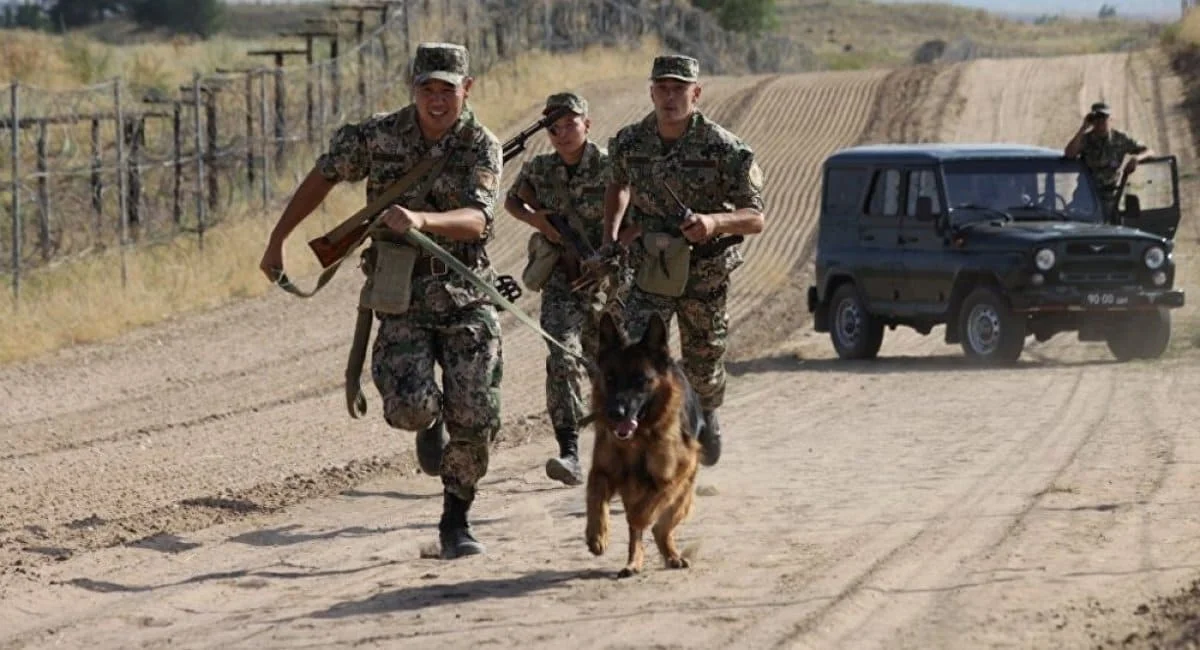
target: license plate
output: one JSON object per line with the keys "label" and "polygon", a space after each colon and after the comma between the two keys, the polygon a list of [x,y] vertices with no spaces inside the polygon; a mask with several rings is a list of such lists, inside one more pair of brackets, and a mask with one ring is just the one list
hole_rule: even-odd
{"label": "license plate", "polygon": [[1106,307],[1127,306],[1129,303],[1129,297],[1111,292],[1088,292],[1085,296],[1085,301],[1088,306]]}

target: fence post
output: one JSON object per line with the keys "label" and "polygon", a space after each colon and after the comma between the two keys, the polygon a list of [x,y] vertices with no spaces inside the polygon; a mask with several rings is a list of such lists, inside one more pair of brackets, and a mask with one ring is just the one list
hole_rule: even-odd
{"label": "fence post", "polygon": [[97,241],[103,243],[103,225],[102,218],[103,214],[102,201],[102,182],[101,178],[102,162],[100,147],[100,119],[94,115],[91,120],[91,152],[92,150],[90,185],[92,192],[91,201],[96,220],[95,225],[95,234]]}
{"label": "fence post", "polygon": [[20,294],[20,280],[22,229],[20,210],[20,134],[19,83],[13,81],[10,92],[10,130],[12,149],[11,169],[12,175],[12,186],[11,190],[12,200],[12,257],[13,291],[14,307],[19,306]]}
{"label": "fence post", "polygon": [[36,155],[37,189],[37,200],[39,211],[39,244],[44,262],[51,259],[51,232],[50,225],[51,215],[48,183],[47,138],[47,118],[39,118],[37,122],[37,137],[35,149]]}
{"label": "fence post", "polygon": [[247,159],[247,172],[248,190],[253,190],[255,182],[254,131],[253,90],[253,71],[245,71],[245,78],[246,135]]}
{"label": "fence post", "polygon": [[205,99],[207,144],[206,148],[209,171],[208,178],[209,208],[214,211],[218,210],[219,202],[219,186],[218,161],[219,147],[217,105],[217,95],[220,88],[214,79],[212,84],[206,90]]}
{"label": "fence post", "polygon": [[140,207],[141,189],[140,164],[141,148],[143,143],[145,116],[129,116],[124,118],[124,137],[129,146],[128,165],[128,195],[127,204],[129,216],[128,221],[131,226],[136,229],[140,224]]}
{"label": "fence post", "polygon": [[182,228],[183,218],[182,195],[183,173],[183,145],[182,122],[182,102],[177,98],[173,103],[172,122],[173,144],[173,220],[177,229]]}
{"label": "fence post", "polygon": [[116,142],[118,194],[118,209],[120,233],[119,248],[120,252],[122,288],[127,287],[128,277],[127,269],[126,250],[128,239],[128,219],[127,188],[123,115],[121,95],[121,78],[117,77],[114,84],[114,103]]}
{"label": "fence post", "polygon": [[204,198],[205,175],[204,160],[205,154],[201,126],[201,99],[200,72],[193,72],[192,90],[195,162],[197,171],[196,186],[197,230],[199,247],[203,251],[203,238],[206,208]]}
{"label": "fence post", "polygon": [[268,152],[267,125],[267,107],[266,74],[265,69],[260,72],[259,83],[259,93],[260,97],[259,106],[260,111],[261,157],[262,162],[261,175],[261,187],[263,204],[264,208],[269,204],[269,180],[271,172],[270,158]]}

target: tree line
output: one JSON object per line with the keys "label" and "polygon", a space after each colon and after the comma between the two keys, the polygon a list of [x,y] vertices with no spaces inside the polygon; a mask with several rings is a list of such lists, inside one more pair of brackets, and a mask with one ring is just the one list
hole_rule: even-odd
{"label": "tree line", "polygon": [[150,28],[165,28],[176,33],[188,33],[207,38],[221,29],[226,4],[221,0],[27,0],[21,4],[4,6],[3,26],[55,31],[64,31],[93,24],[117,17],[130,19],[140,26]]}

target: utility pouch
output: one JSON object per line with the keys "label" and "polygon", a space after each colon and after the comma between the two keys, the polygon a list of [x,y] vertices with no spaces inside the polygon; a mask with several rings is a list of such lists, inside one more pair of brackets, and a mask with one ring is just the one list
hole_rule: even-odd
{"label": "utility pouch", "polygon": [[419,255],[418,249],[412,245],[380,239],[373,242],[363,255],[363,270],[367,278],[360,293],[360,308],[370,309],[383,314],[402,314],[408,311],[411,301],[413,279],[415,263]]}
{"label": "utility pouch", "polygon": [[522,273],[522,283],[532,291],[540,291],[548,281],[561,256],[561,250],[540,232],[534,232],[530,237],[527,247],[528,255],[528,262]]}
{"label": "utility pouch", "polygon": [[691,247],[685,238],[662,233],[646,233],[640,238],[645,252],[635,278],[635,283],[641,289],[649,293],[672,297],[683,296],[689,277],[691,254]]}

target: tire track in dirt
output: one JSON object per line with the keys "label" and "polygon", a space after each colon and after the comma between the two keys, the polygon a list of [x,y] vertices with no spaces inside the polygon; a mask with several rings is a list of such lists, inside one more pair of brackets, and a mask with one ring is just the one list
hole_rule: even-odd
{"label": "tire track in dirt", "polygon": [[[862,567],[837,566],[825,568],[824,575],[805,585],[807,592],[830,593],[829,587],[841,582],[831,599],[815,609],[811,604],[774,610],[770,621],[761,621],[743,631],[736,641],[758,647],[790,647],[799,641],[818,647],[840,647],[851,639],[862,647],[877,647],[906,626],[913,611],[926,611],[913,601],[933,601],[941,586],[948,583],[976,555],[1003,541],[1032,506],[1010,510],[996,505],[998,500],[1016,505],[1030,489],[1029,478],[1035,475],[1044,486],[1053,482],[1067,462],[1106,416],[1113,383],[1099,373],[1076,370],[1056,373],[1070,376],[1069,382],[1056,382],[1051,391],[1057,407],[1030,411],[1054,413],[1049,422],[1039,426],[1022,425],[1025,432],[1004,440],[976,463],[987,471],[920,526],[894,526],[845,558],[843,563]],[[1002,511],[1003,516],[992,518],[971,517],[984,509],[990,512]],[[890,608],[899,598],[906,601],[904,608]]]}

